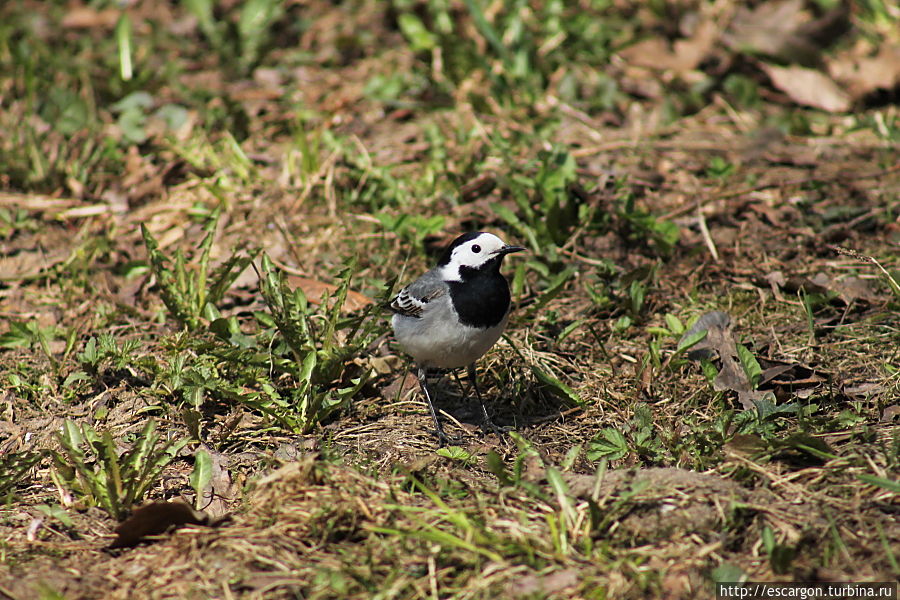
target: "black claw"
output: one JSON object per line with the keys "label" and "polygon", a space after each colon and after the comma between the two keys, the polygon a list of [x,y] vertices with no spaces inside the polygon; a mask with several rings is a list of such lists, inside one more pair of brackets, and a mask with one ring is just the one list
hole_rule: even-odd
{"label": "black claw", "polygon": [[436,430],[438,441],[440,447],[458,445],[462,443],[464,439],[462,436],[450,436],[445,433],[442,428],[441,430]]}
{"label": "black claw", "polygon": [[481,429],[485,434],[490,433],[494,433],[498,435],[502,435],[514,430],[510,427],[497,425],[489,416],[485,407],[482,404],[483,412],[483,417],[481,425]]}
{"label": "black claw", "polygon": [[[432,395],[427,383],[427,369],[418,368],[418,378],[432,417],[439,446],[459,444],[464,440],[464,436],[454,437],[447,435],[442,426],[432,400]],[[513,430],[515,428],[497,425],[493,421],[484,402],[477,384],[475,365],[468,365],[468,376],[471,387],[480,405],[482,416],[481,429],[484,434],[493,433],[501,435]],[[454,376],[457,380],[461,391],[465,396],[465,391],[457,374],[453,372]]]}

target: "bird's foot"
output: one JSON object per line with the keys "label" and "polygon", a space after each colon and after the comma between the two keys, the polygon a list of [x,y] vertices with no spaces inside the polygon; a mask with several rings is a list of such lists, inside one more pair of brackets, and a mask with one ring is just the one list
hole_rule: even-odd
{"label": "bird's foot", "polygon": [[500,436],[514,430],[514,427],[502,426],[498,425],[492,421],[489,417],[485,417],[482,421],[481,425],[481,429],[484,434],[494,433]]}
{"label": "bird's foot", "polygon": [[436,436],[438,439],[439,445],[440,447],[449,446],[460,445],[463,441],[465,439],[464,436],[451,436],[447,434],[443,429],[443,427],[438,427],[435,431]]}

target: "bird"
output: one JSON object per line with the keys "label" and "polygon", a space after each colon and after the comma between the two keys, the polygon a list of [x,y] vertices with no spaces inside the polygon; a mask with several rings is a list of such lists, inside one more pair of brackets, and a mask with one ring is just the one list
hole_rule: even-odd
{"label": "bird", "polygon": [[428,405],[440,446],[450,441],[439,421],[428,384],[428,375],[433,370],[467,368],[470,382],[481,405],[484,427],[498,430],[491,420],[477,386],[475,364],[500,338],[508,322],[511,300],[508,282],[499,270],[505,255],[526,250],[522,247],[509,245],[494,234],[478,231],[461,234],[445,250],[436,266],[400,290],[389,306],[393,314],[391,321],[395,339],[416,364],[418,380]]}

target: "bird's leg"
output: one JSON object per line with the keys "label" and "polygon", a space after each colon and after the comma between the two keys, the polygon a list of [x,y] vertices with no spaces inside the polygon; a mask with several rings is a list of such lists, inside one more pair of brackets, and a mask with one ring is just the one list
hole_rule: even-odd
{"label": "bird's leg", "polygon": [[462,382],[456,369],[451,372],[457,383],[461,395],[464,400],[468,396],[465,388]]}
{"label": "bird's leg", "polygon": [[454,441],[444,431],[440,422],[432,400],[431,394],[427,382],[427,377],[428,373],[427,369],[420,367],[417,373],[421,388],[427,402],[434,424],[439,442],[439,445],[443,446]]}
{"label": "bird's leg", "polygon": [[482,429],[486,431],[490,430],[499,435],[508,431],[506,428],[496,425],[491,418],[484,402],[477,384],[476,369],[474,362],[467,367],[467,371],[469,380],[482,409],[483,422],[482,423]]}

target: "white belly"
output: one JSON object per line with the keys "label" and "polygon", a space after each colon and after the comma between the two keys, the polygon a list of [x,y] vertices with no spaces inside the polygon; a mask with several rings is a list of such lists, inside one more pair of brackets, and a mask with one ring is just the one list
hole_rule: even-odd
{"label": "white belly", "polygon": [[456,315],[449,302],[441,302],[420,318],[409,317],[398,314],[393,315],[392,323],[396,339],[405,351],[410,354],[419,366],[427,368],[456,368],[466,366],[476,361],[499,340],[507,323],[508,315],[496,326],[484,329],[473,328],[459,324]]}

